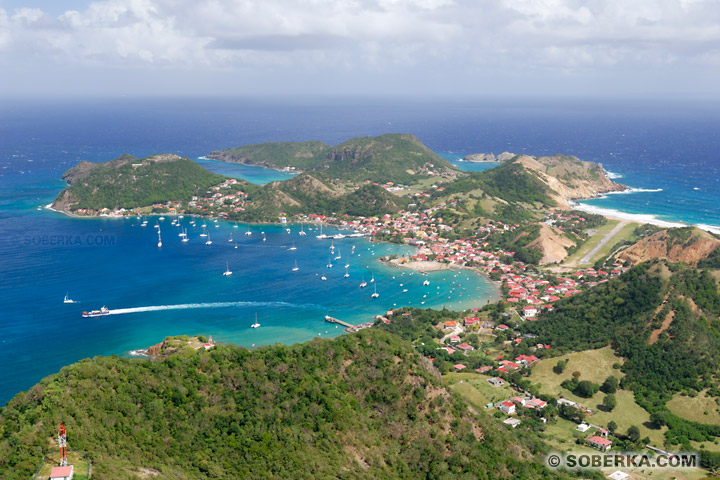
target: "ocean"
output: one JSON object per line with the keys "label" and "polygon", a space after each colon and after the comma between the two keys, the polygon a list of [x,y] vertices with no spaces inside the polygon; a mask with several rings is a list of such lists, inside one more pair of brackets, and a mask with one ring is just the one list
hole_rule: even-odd
{"label": "ocean", "polygon": [[[535,155],[563,153],[598,162],[633,189],[630,193],[582,202],[586,207],[623,215],[641,214],[648,220],[720,226],[720,159],[720,110],[716,104],[585,101],[516,101],[373,99],[126,99],[0,100],[0,343],[0,404],[67,364],[96,355],[123,355],[159,342],[167,335],[200,334],[249,347],[335,336],[342,332],[322,319],[327,314],[355,323],[365,322],[390,307],[410,305],[457,309],[483,305],[497,294],[494,286],[484,277],[467,271],[430,273],[430,287],[422,287],[422,276],[377,262],[378,257],[412,251],[407,247],[373,243],[360,239],[340,239],[331,258],[328,241],[315,239],[317,225],[305,225],[308,236],[299,236],[300,225],[290,225],[290,234],[277,225],[248,226],[225,222],[207,223],[212,245],[199,236],[201,220],[192,227],[189,216],[180,221],[190,234],[190,242],[180,243],[179,228],[151,216],[146,228],[136,219],[77,219],[44,209],[64,186],[59,176],[80,161],[104,162],[126,152],[141,157],[160,152],[183,154],[218,173],[260,183],[288,178],[286,174],[256,167],[225,164],[201,158],[211,151],[251,143],[315,139],[336,144],[353,137],[408,131],[461,168],[479,170],[493,165],[458,162],[467,153],[507,151]],[[108,306],[115,314],[91,319],[81,318],[81,311]],[[362,290],[357,284],[374,276],[380,298],[370,299],[372,284]],[[159,223],[164,246],[157,248],[156,219]],[[79,303],[63,304],[65,293]],[[261,328],[250,329],[256,314]],[[222,276],[227,264],[234,275]],[[332,259],[333,269],[324,267]]]}

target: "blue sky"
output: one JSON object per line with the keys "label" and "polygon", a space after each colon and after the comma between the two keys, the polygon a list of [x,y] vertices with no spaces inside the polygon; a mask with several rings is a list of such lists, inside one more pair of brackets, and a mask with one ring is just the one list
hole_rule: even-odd
{"label": "blue sky", "polygon": [[36,1],[0,0],[0,60],[4,95],[288,95],[569,96],[624,97],[628,96],[718,98],[720,79],[720,11],[715,0],[467,0],[98,0]]}

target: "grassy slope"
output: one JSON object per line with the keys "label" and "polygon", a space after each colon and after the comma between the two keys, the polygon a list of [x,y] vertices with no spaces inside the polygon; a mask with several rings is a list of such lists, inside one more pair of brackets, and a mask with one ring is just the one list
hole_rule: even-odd
{"label": "grassy slope", "polygon": [[315,141],[305,141],[303,142],[277,142],[247,145],[212,153],[211,156],[219,155],[225,155],[250,164],[266,164],[278,168],[293,166],[301,170],[312,169],[316,166],[319,160],[325,157],[331,147],[323,142]]}

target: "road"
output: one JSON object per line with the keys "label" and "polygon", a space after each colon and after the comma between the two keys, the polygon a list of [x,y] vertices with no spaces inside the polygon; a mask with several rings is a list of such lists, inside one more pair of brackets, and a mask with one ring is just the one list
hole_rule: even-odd
{"label": "road", "polygon": [[579,265],[590,265],[592,257],[609,242],[628,222],[621,221],[608,233],[602,238],[598,244],[594,247],[583,257],[576,263]]}

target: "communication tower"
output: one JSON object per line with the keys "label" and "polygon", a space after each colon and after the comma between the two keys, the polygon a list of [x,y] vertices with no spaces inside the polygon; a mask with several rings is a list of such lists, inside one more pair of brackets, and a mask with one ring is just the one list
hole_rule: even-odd
{"label": "communication tower", "polygon": [[60,451],[61,460],[60,461],[60,466],[67,466],[67,450],[66,431],[64,426],[61,421],[58,431],[58,444]]}

